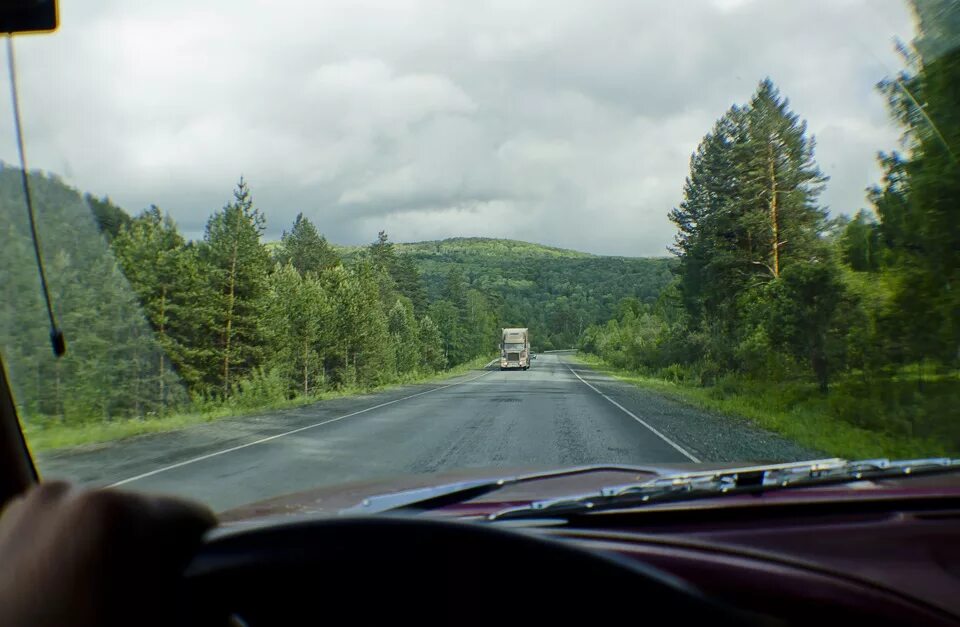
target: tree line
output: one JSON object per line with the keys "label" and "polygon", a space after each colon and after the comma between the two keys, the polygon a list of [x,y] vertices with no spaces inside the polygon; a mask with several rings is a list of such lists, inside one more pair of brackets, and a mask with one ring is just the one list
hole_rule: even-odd
{"label": "tree line", "polygon": [[369,387],[396,381],[408,375],[435,372],[493,352],[496,344],[496,314],[484,294],[466,288],[460,275],[450,274],[443,297],[429,302],[418,272],[409,260],[398,254],[384,232],[348,267],[310,221],[301,214],[272,250],[261,240],[266,218],[253,202],[248,184],[241,179],[231,202],[209,218],[202,242],[186,242],[171,219],[153,206],[119,229],[111,244],[117,259],[144,307],[161,351],[155,370],[157,403],[164,404],[164,356],[168,356],[178,375],[192,393],[226,398],[250,388],[264,388],[262,395],[288,397],[334,388]]}
{"label": "tree line", "polygon": [[621,299],[631,297],[652,305],[671,280],[674,260],[667,258],[632,258],[601,256],[512,240],[484,238],[454,238],[445,240],[398,244],[404,258],[410,259],[421,273],[428,295],[432,298],[442,298],[450,271],[459,271],[470,286],[487,295],[499,311],[503,326],[530,327],[533,347],[538,350],[574,348],[581,334],[589,325],[610,319]]}
{"label": "tree line", "polygon": [[[209,217],[202,240],[187,242],[170,217],[154,205],[133,218],[105,199],[82,198],[54,177],[31,175],[31,183],[46,219],[40,224],[56,303],[68,340],[68,355],[55,361],[43,336],[43,318],[24,223],[13,219],[8,226],[11,244],[3,255],[8,273],[3,279],[8,291],[0,337],[9,364],[25,372],[14,372],[18,401],[29,415],[76,421],[159,415],[197,401],[257,405],[333,389],[368,388],[442,370],[494,352],[497,343],[498,313],[484,293],[467,285],[461,273],[451,271],[438,298],[429,298],[419,273],[409,258],[399,255],[385,233],[347,264],[306,217],[300,214],[278,243],[264,243],[265,215],[255,206],[248,183],[241,179],[230,202]],[[21,212],[13,169],[6,168],[1,186],[11,217]],[[90,223],[87,203],[93,210],[95,224]]]}
{"label": "tree line", "polygon": [[873,212],[861,211],[852,219],[830,217],[818,198],[827,181],[814,160],[814,140],[772,81],[764,79],[748,103],[731,107],[706,134],[691,159],[682,202],[669,214],[678,231],[673,251],[679,259],[675,280],[653,306],[626,299],[609,322],[587,329],[580,345],[618,366],[647,371],[705,387],[748,380],[774,387],[811,382],[835,414],[860,426],[901,434],[943,438],[960,447],[960,429],[952,423],[960,397],[956,371],[960,363],[960,184],[960,51],[956,47],[960,8],[943,0],[916,0],[919,34],[905,54],[909,70],[878,85],[903,131],[902,151],[879,155],[885,178],[868,193]]}

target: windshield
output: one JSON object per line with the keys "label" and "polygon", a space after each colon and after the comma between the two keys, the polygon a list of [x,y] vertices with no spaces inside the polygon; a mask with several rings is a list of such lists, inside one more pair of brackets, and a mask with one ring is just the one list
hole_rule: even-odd
{"label": "windshield", "polygon": [[[944,0],[766,3],[747,0],[485,4],[291,2],[278,12],[255,2],[123,3],[63,2],[58,32],[15,39],[29,183],[54,314],[66,338],[67,354],[55,358],[31,239],[9,101],[0,104],[0,351],[27,439],[43,476],[187,495],[221,510],[315,488],[374,481],[383,490],[589,464],[686,467],[841,458],[946,456],[960,453],[960,51],[960,8]],[[538,355],[505,358],[533,344]]]}

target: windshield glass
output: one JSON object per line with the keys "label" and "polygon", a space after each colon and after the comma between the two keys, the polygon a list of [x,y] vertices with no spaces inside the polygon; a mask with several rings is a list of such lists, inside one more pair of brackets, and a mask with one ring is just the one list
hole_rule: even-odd
{"label": "windshield glass", "polygon": [[[304,490],[370,480],[380,491],[586,464],[683,465],[784,462],[824,458],[928,457],[960,453],[960,51],[960,7],[944,0],[769,3],[746,0],[484,4],[294,2],[275,12],[255,2],[132,3],[63,1],[57,33],[15,38],[29,182],[54,311],[68,350],[54,358],[22,186],[10,103],[0,103],[0,352],[31,449],[43,476],[183,494],[222,510]],[[538,358],[504,356],[533,345]]]}

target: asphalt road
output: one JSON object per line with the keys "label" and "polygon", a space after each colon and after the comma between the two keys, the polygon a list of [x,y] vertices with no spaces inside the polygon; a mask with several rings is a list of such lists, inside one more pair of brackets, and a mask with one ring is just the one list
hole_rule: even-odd
{"label": "asphalt road", "polygon": [[381,393],[326,401],[299,408],[213,422],[170,433],[150,435],[91,448],[42,454],[37,462],[44,477],[63,477],[90,484],[110,485],[179,494],[199,499],[220,510],[308,488],[387,476],[431,473],[466,468],[556,467],[594,463],[660,464],[717,461],[779,461],[809,458],[818,455],[741,421],[705,413],[615,380],[573,363],[563,354],[541,354],[529,371],[481,370],[437,384],[405,387]]}

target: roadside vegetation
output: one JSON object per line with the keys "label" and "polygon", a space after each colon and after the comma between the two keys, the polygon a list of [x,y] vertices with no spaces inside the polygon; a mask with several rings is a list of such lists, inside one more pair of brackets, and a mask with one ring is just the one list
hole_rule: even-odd
{"label": "roadside vegetation", "polygon": [[750,102],[731,107],[705,136],[693,157],[681,204],[669,214],[678,229],[674,250],[679,261],[676,278],[653,306],[631,298],[620,302],[618,313],[605,323],[588,328],[579,345],[621,374],[647,385],[657,385],[704,407],[741,414],[807,444],[834,453],[857,456],[960,453],[960,170],[960,52],[954,47],[960,10],[956,2],[915,1],[919,33],[905,54],[907,71],[878,85],[903,133],[901,150],[878,156],[885,173],[882,183],[868,192],[873,211],[862,210],[852,219],[830,218],[818,198],[826,182],[814,159],[814,145],[805,125],[770,80],[763,80]]}
{"label": "roadside vegetation", "polygon": [[318,392],[309,396],[301,395],[292,398],[266,399],[256,395],[252,396],[236,395],[224,400],[195,404],[188,411],[155,417],[104,421],[88,421],[65,425],[51,419],[35,418],[22,424],[30,447],[33,452],[102,443],[135,436],[176,430],[221,419],[254,415],[262,412],[299,407],[321,401],[373,392],[382,392],[404,385],[438,383],[483,367],[493,358],[492,355],[479,357],[435,374],[417,373],[405,376],[395,383],[367,389],[345,387]]}
{"label": "roadside vegetation", "polygon": [[[436,299],[442,296],[446,278],[454,270],[460,272],[472,286],[488,295],[496,305],[505,326],[529,327],[534,348],[541,350],[574,348],[581,334],[589,325],[605,321],[615,315],[618,302],[624,298],[635,298],[644,303],[654,303],[662,291],[672,280],[676,260],[671,258],[630,258],[592,255],[580,252],[512,240],[481,238],[454,238],[446,240],[396,244],[397,253],[411,259],[421,274],[429,296]],[[362,252],[362,247],[342,249],[347,260]]]}
{"label": "roadside vegetation", "polygon": [[244,180],[239,181],[230,202],[210,216],[202,239],[188,242],[172,219],[153,206],[133,218],[105,199],[84,198],[53,176],[31,174],[52,296],[67,339],[68,353],[58,360],[52,356],[16,169],[0,169],[0,203],[8,208],[4,248],[0,249],[1,283],[9,297],[0,299],[0,340],[23,421],[32,435],[64,431],[47,442],[74,442],[148,431],[221,415],[294,404],[426,378],[492,355],[499,338],[498,310],[490,296],[468,284],[460,272],[451,269],[432,298],[410,258],[398,255],[385,233],[345,263],[308,219],[298,216],[280,242],[269,247],[262,241],[265,220]]}
{"label": "roadside vegetation", "polygon": [[666,378],[663,373],[645,374],[635,369],[616,368],[595,355],[579,354],[570,358],[620,380],[694,407],[723,415],[743,418],[762,428],[778,433],[803,446],[823,452],[827,455],[861,459],[882,457],[905,458],[945,455],[949,452],[944,441],[892,433],[865,427],[840,419],[833,413],[830,399],[813,392],[814,383],[800,380],[787,385],[771,387],[766,382],[744,380],[732,376],[715,385],[706,386],[692,385],[681,380]]}
{"label": "roadside vegetation", "polygon": [[296,405],[455,371],[496,349],[500,326],[529,326],[537,351],[574,346],[583,328],[612,316],[618,300],[630,296],[651,304],[671,279],[674,260],[602,257],[518,241],[469,238],[396,245],[382,232],[370,246],[340,247],[329,244],[311,220],[299,215],[280,241],[263,242],[266,216],[255,206],[249,185],[241,179],[229,203],[209,217],[202,240],[188,241],[170,217],[154,205],[133,217],[106,198],[82,196],[53,176],[32,172],[30,179],[40,215],[40,230],[53,298],[69,345],[66,357],[53,359],[46,336],[45,318],[16,169],[0,166],[0,203],[8,207],[7,244],[0,252],[7,298],[0,303],[0,338],[25,426],[35,447],[67,446],[175,428],[224,416]]}

